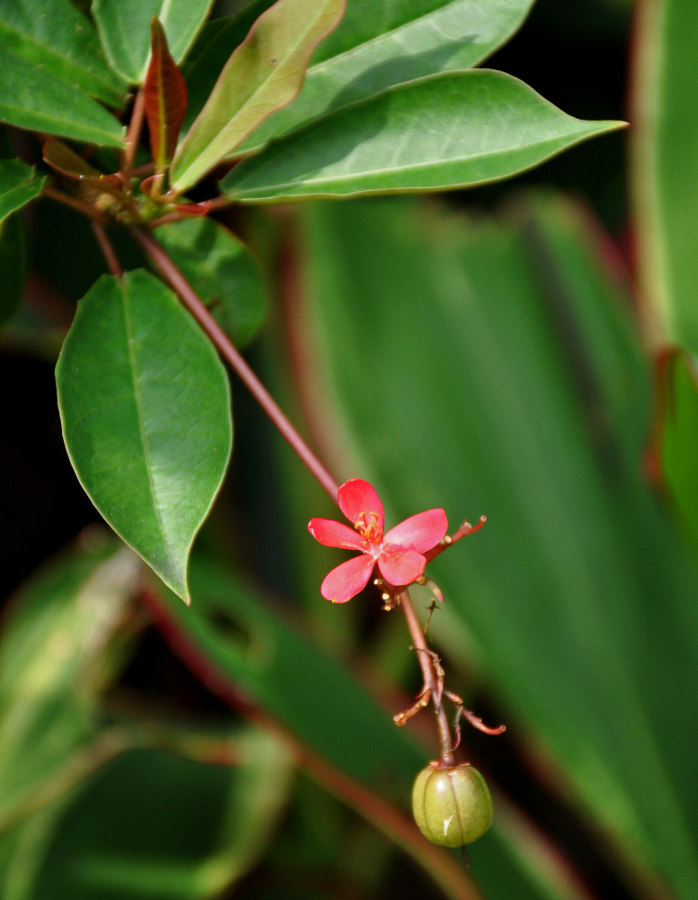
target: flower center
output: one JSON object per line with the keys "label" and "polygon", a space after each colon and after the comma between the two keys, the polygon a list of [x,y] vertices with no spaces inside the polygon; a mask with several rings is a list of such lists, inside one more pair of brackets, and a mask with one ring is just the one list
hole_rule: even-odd
{"label": "flower center", "polygon": [[354,524],[354,527],[364,539],[373,544],[379,543],[382,538],[382,532],[381,517],[376,512],[361,512],[358,518]]}

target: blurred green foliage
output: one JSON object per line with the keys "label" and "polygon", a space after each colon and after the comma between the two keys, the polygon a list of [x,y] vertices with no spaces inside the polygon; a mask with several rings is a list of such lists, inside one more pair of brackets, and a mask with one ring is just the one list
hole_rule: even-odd
{"label": "blurred green foliage", "polygon": [[[336,558],[313,544],[305,529],[311,515],[334,514],[240,389],[236,394],[236,457],[212,518],[201,535],[192,574],[193,605],[188,609],[148,581],[134,557],[90,531],[57,557],[7,605],[0,648],[0,892],[4,900],[438,896],[530,900],[591,897],[692,900],[698,893],[698,787],[694,776],[698,566],[695,521],[697,408],[692,329],[696,221],[690,190],[697,138],[691,9],[677,0],[641,4],[633,108],[638,115],[631,131],[633,208],[624,196],[623,136],[593,142],[525,176],[526,191],[505,184],[433,200],[360,200],[236,216],[233,222],[267,265],[275,301],[266,329],[248,350],[340,479],[358,475],[372,480],[383,495],[391,522],[429,506],[444,505],[453,529],[465,518],[489,517],[484,529],[444,554],[430,569],[447,601],[432,617],[429,637],[447,670],[447,685],[492,722],[507,721],[507,736],[464,733],[462,758],[471,757],[487,775],[496,801],[494,831],[472,848],[472,877],[456,856],[421,845],[407,818],[411,777],[437,752],[419,717],[402,731],[391,725],[421,686],[400,614],[385,615],[370,592],[344,607],[329,607],[318,594],[320,579]],[[23,225],[9,219],[15,255],[26,241],[31,271],[23,306],[2,335],[0,363],[8,387],[1,460],[7,507],[2,541],[8,587],[20,581],[95,518],[68,469],[58,464],[58,420],[46,363],[89,280],[103,267],[73,212],[30,207]],[[625,0],[564,5],[538,0],[524,33],[490,62],[529,82],[575,116],[635,117],[621,106],[631,4]],[[668,342],[686,344],[657,375],[655,359]],[[419,611],[430,602],[427,592],[414,592]]]}

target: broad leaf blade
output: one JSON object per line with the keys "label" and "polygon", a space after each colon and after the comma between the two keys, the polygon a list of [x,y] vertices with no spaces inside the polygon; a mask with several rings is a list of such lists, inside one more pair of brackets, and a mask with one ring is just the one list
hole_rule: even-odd
{"label": "broad leaf blade", "polygon": [[116,147],[122,146],[123,128],[114,117],[79,88],[57,79],[47,71],[23,58],[14,55],[11,48],[2,48],[0,67],[0,120],[20,128],[64,136],[75,140]]}
{"label": "broad leaf blade", "polygon": [[165,30],[171,54],[178,64],[185,55],[207,15],[213,0],[118,0],[95,0],[92,9],[104,49],[114,69],[130,83],[141,84],[145,78],[150,52],[150,24],[153,17],[157,17]]}
{"label": "broad leaf blade", "polygon": [[266,291],[259,265],[247,247],[224,226],[208,218],[191,218],[157,228],[157,237],[236,347],[241,348],[250,342],[261,327],[267,307]]}
{"label": "broad leaf blade", "polygon": [[45,182],[45,176],[37,177],[34,168],[16,159],[1,159],[0,164],[0,224],[8,216],[39,195]]}
{"label": "broad leaf blade", "polygon": [[20,58],[32,67],[42,71],[49,79],[56,79],[112,106],[119,107],[124,103],[126,86],[119,76],[108,67],[91,22],[79,12],[69,0],[13,0],[0,8],[0,47],[2,51],[0,70],[6,74],[13,66],[12,56]]}
{"label": "broad leaf blade", "polygon": [[[529,213],[524,222],[466,221],[400,201],[316,205],[309,214],[306,280],[318,333],[309,335],[315,382],[326,391],[313,419],[353,460],[342,459],[343,470],[364,475],[398,506],[395,518],[443,501],[452,522],[487,513],[488,527],[441,556],[427,572],[447,594],[443,621],[435,614],[429,634],[454,665],[470,670],[472,641],[502,699],[557,759],[588,812],[626,847],[648,891],[657,872],[678,896],[693,896],[698,889],[695,759],[695,730],[686,715],[698,675],[697,573],[684,542],[640,473],[651,394],[639,343],[615,307],[626,299],[612,290],[607,297],[593,285],[612,285],[587,249],[594,244],[567,206]],[[566,253],[555,247],[557,233],[565,234]],[[356,365],[368,357],[381,365]]]}
{"label": "broad leaf blade", "polygon": [[638,122],[631,135],[634,165],[632,183],[636,208],[635,218],[639,248],[637,259],[644,296],[652,307],[652,315],[665,341],[680,344],[698,355],[698,306],[694,297],[698,280],[698,256],[694,251],[698,233],[698,126],[695,115],[698,93],[695,71],[695,35],[698,28],[698,4],[674,0],[665,0],[661,4],[646,2],[639,3],[638,51],[635,55],[635,89],[633,121]]}
{"label": "broad leaf blade", "polygon": [[222,71],[208,100],[178,151],[172,166],[172,184],[177,191],[184,191],[236,148],[254,128],[275,110],[289,103],[300,91],[310,54],[321,39],[336,26],[344,11],[345,0],[280,0],[260,17],[245,40],[235,51]]}
{"label": "broad leaf blade", "polygon": [[532,5],[532,0],[492,0],[485,4],[478,0],[430,0],[418,3],[408,0],[386,4],[377,3],[373,0],[350,0],[345,16],[336,30],[319,46],[312,59],[300,95],[290,106],[276,112],[251,135],[235,154],[257,150],[269,141],[296,129],[334,109],[365,98],[398,84],[447,71],[466,69],[479,64],[509,38],[521,23]]}
{"label": "broad leaf blade", "polygon": [[228,196],[240,202],[275,201],[309,197],[327,197],[390,192],[440,190],[489,182],[518,173],[592,136],[623,127],[617,122],[585,122],[566,115],[515,78],[498,72],[478,70],[440,75],[394,88],[359,103],[340,109],[315,123],[276,142],[254,157],[242,161],[221,183]]}
{"label": "broad leaf blade", "polygon": [[158,19],[154,18],[151,23],[152,43],[151,59],[144,85],[145,111],[149,129],[152,157],[155,164],[156,173],[162,173],[170,161],[175,151],[187,104],[187,95],[184,80],[176,64],[170,55],[164,30]]}
{"label": "broad leaf blade", "polygon": [[110,276],[101,278],[80,303],[57,365],[58,394],[65,442],[76,473],[95,506],[124,541],[134,548],[170,588],[188,603],[187,564],[191,545],[216,496],[226,469],[232,442],[229,387],[225,372],[210,343],[168,289],[145,271],[129,272],[121,282]]}

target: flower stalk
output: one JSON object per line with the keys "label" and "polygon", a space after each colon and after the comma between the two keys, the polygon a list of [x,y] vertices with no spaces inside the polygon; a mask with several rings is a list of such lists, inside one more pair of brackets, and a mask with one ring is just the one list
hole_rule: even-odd
{"label": "flower stalk", "polygon": [[[386,609],[398,604],[402,609],[423,676],[423,689],[412,714],[432,703],[440,747],[440,767],[455,766],[455,746],[444,705],[443,674],[436,655],[431,651],[406,586],[421,578],[425,564],[451,545],[485,525],[483,516],[475,527],[466,521],[452,536],[446,535],[447,521],[443,510],[430,510],[407,519],[383,536],[383,508],[376,496],[368,497],[376,508],[358,510],[362,500],[367,500],[366,483],[354,478],[359,493],[341,494],[346,485],[340,487],[300,435],[208,310],[203,302],[147,227],[133,227],[131,233],[250,392],[304,465],[354,524],[360,521],[362,527],[353,531],[347,526],[327,520],[312,520],[310,524],[329,523],[333,527],[332,536],[336,537],[337,529],[347,529],[342,534],[345,540],[351,535],[351,543],[338,543],[367,556],[367,563],[361,562],[360,586],[350,596],[362,589],[368,581],[375,563],[384,575],[398,579],[389,582],[391,603]],[[399,713],[395,718],[396,724],[404,725],[411,716]],[[334,540],[324,540],[326,532],[318,540],[336,547]],[[327,580],[345,564],[330,572]]]}

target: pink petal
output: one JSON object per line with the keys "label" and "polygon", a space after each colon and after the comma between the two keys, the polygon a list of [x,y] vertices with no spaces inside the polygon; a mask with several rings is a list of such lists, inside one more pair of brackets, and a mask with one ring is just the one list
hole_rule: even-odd
{"label": "pink petal", "polygon": [[343,523],[323,518],[313,518],[308,524],[308,530],[315,539],[323,545],[345,549],[365,550],[365,539],[356,531]]}
{"label": "pink petal", "polygon": [[422,554],[410,549],[404,550],[400,548],[387,548],[380,555],[378,561],[378,567],[383,578],[392,585],[401,586],[410,584],[423,574],[426,563],[426,559]]}
{"label": "pink petal", "polygon": [[407,548],[422,553],[431,549],[437,545],[445,535],[448,527],[447,518],[444,509],[431,509],[408,518],[390,530],[385,536],[383,542],[384,547],[396,547]]}
{"label": "pink petal", "polygon": [[343,563],[329,572],[322,583],[321,592],[324,598],[334,603],[344,603],[360,592],[368,582],[374,567],[375,561],[372,557],[362,554]]}
{"label": "pink petal", "polygon": [[360,479],[351,479],[340,486],[338,493],[338,504],[342,512],[353,524],[360,520],[362,514],[366,517],[371,514],[375,515],[380,529],[381,537],[384,523],[384,508],[375,490],[367,481]]}

